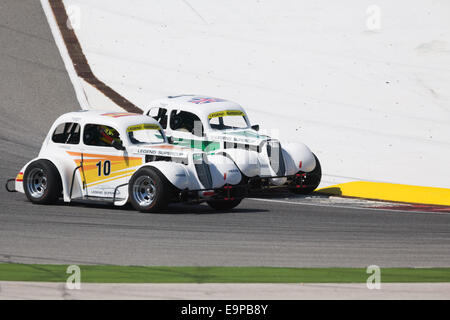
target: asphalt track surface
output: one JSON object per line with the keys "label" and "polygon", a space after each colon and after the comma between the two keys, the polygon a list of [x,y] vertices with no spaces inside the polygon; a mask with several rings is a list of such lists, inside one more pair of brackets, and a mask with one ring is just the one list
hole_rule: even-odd
{"label": "asphalt track surface", "polygon": [[[0,194],[0,262],[144,265],[201,265],[218,266],[235,265],[313,267],[362,267],[374,264],[383,267],[425,267],[450,265],[450,214],[397,212],[351,207],[331,207],[318,204],[303,198],[277,202],[246,199],[235,211],[227,213],[213,211],[204,205],[196,206],[174,205],[166,212],[159,214],[145,214],[136,212],[130,208],[120,208],[59,203],[53,206],[40,206],[29,203],[23,194],[7,193],[2,187]],[[21,166],[37,154],[43,139],[53,121],[62,113],[77,109],[78,103],[38,0],[5,0],[0,5],[0,109],[0,174],[3,180],[16,175]]]}

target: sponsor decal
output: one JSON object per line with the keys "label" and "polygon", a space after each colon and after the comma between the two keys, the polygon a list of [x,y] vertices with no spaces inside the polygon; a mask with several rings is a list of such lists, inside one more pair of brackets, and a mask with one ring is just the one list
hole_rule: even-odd
{"label": "sponsor decal", "polygon": [[121,112],[123,113],[118,112],[115,112],[111,113],[106,113],[102,114],[102,116],[106,116],[116,118],[128,116],[132,116],[141,115],[136,113]]}
{"label": "sponsor decal", "polygon": [[203,104],[215,102],[225,102],[226,100],[221,99],[217,98],[205,97],[195,97],[187,101],[196,104]]}
{"label": "sponsor decal", "polygon": [[[101,197],[113,197],[114,195],[114,189],[110,188],[101,188],[97,189],[93,189],[88,192],[92,195],[93,195]],[[116,192],[116,197],[120,196],[121,194],[119,188]]]}
{"label": "sponsor decal", "polygon": [[210,114],[209,114],[208,118],[210,119],[219,117],[230,116],[243,116],[245,115],[244,112],[243,112],[239,110],[223,110],[225,111],[214,112]]}
{"label": "sponsor decal", "polygon": [[141,154],[152,155],[170,156],[179,157],[184,156],[184,152],[169,151],[154,149],[144,148],[140,148],[136,151]]}
{"label": "sponsor decal", "polygon": [[130,126],[127,128],[127,132],[132,132],[142,130],[161,130],[160,126],[156,124],[141,124],[137,125]]}
{"label": "sponsor decal", "polygon": [[245,138],[241,137],[235,137],[223,135],[219,135],[219,136],[210,137],[214,140],[216,140],[228,142],[240,142],[244,143],[255,144],[255,146],[258,142],[258,140]]}

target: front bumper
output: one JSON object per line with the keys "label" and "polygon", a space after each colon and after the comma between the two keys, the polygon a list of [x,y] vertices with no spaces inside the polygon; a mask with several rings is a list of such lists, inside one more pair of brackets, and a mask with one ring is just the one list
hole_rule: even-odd
{"label": "front bumper", "polygon": [[[255,177],[247,178],[249,183],[247,183],[249,191],[248,192],[249,194],[272,190],[275,189],[296,189],[307,188],[311,186],[306,183],[306,178],[308,174],[310,176],[315,173],[297,173],[297,174],[286,176],[281,176]],[[286,179],[286,183],[279,185],[274,185],[270,182],[274,179],[282,179]]]}
{"label": "front bumper", "polygon": [[[238,185],[230,185],[228,184],[220,188],[213,189],[187,190],[180,191],[178,195],[178,200],[181,202],[190,202],[199,203],[212,200],[234,200],[246,198],[246,197],[259,195],[262,193],[275,190],[307,188],[311,186],[305,183],[306,173],[296,173],[298,174],[287,176],[282,176],[256,177],[248,178],[242,183]],[[286,182],[281,185],[271,185],[271,179],[286,178]]]}
{"label": "front bumper", "polygon": [[187,190],[183,190],[179,192],[178,197],[179,202],[187,202],[200,203],[205,201],[218,200],[232,201],[235,200],[242,199],[248,196],[249,192],[249,188],[248,184],[244,184],[234,185],[227,184],[223,186],[224,187],[213,189]]}

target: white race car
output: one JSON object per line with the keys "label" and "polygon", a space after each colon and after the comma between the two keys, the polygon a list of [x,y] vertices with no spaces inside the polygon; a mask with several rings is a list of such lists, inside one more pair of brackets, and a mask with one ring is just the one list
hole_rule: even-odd
{"label": "white race car", "polygon": [[179,95],[168,97],[150,102],[144,113],[151,116],[160,123],[172,144],[188,147],[195,150],[204,151],[209,154],[222,155],[233,160],[246,181],[251,186],[250,190],[259,190],[276,186],[285,186],[291,191],[298,194],[308,194],[315,190],[321,181],[321,167],[318,159],[304,143],[286,143],[280,144],[278,140],[259,134],[259,125],[251,125],[246,112],[239,104],[222,99],[195,95]]}
{"label": "white race car", "polygon": [[[53,203],[62,196],[65,202],[77,201],[108,202],[118,206],[131,202],[135,209],[145,212],[154,212],[164,208],[172,201],[206,201],[211,207],[221,210],[231,209],[239,204],[246,192],[246,187],[241,185],[242,177],[240,172],[233,161],[221,155],[207,155],[203,152],[168,144],[166,136],[159,123],[150,117],[140,114],[97,111],[78,111],[62,115],[55,121],[44,141],[38,156],[23,167],[15,179],[8,180],[7,189],[24,193],[31,202],[41,204]],[[14,189],[8,186],[14,182]]]}

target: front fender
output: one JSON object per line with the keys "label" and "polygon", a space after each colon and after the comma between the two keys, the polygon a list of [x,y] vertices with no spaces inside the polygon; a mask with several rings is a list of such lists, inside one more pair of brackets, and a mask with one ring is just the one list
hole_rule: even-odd
{"label": "front fender", "polygon": [[225,156],[229,157],[243,174],[248,177],[252,177],[260,175],[260,162],[258,161],[259,155],[257,152],[240,149],[226,149],[221,153]]}
{"label": "front fender", "polygon": [[288,143],[282,144],[283,158],[284,156],[286,167],[286,175],[295,175],[298,171],[309,172],[313,171],[316,166],[316,161],[314,155],[310,149],[305,145],[301,143]]}
{"label": "front fender", "polygon": [[208,161],[210,165],[211,174],[213,182],[213,188],[220,188],[226,184],[236,185],[240,183],[242,179],[242,175],[239,169],[236,165],[233,160],[227,157],[222,154],[218,154],[214,155],[208,155]]}

